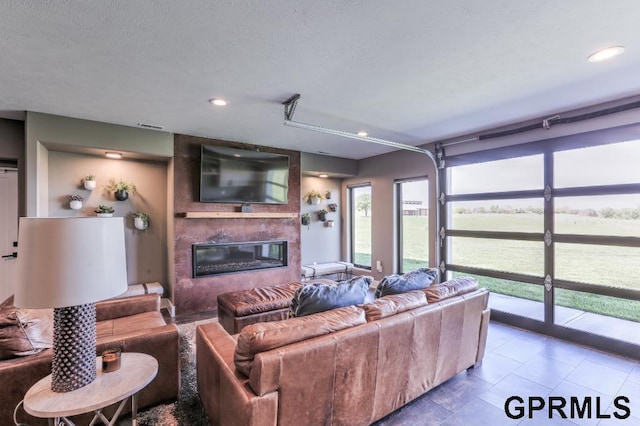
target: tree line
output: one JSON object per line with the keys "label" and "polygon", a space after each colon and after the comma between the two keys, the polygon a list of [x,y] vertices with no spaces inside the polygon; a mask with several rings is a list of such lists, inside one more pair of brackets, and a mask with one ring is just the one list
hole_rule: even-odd
{"label": "tree line", "polygon": [[[580,209],[565,207],[559,207],[554,209],[555,214],[568,214],[591,217],[596,217],[610,219],[628,219],[633,220],[640,219],[640,206],[633,208],[617,208],[606,207],[599,209],[588,208],[584,209]],[[536,207],[530,206],[522,208],[514,208],[510,206],[491,205],[490,207],[476,207],[472,208],[458,207],[454,209],[454,213],[459,214],[533,214],[542,215],[545,210],[541,207]]]}

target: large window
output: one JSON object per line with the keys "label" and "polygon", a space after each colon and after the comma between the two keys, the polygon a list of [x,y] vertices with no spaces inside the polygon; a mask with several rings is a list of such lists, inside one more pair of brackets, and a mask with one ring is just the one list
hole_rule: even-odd
{"label": "large window", "polygon": [[371,269],[372,237],[372,226],[371,222],[372,212],[372,194],[370,185],[349,187],[350,201],[351,257],[352,262],[358,267]]}
{"label": "large window", "polygon": [[428,200],[428,180],[423,178],[396,182],[397,217],[398,221],[398,246],[397,250],[399,272],[408,272],[423,267],[428,267],[429,263],[428,236],[429,219]]}
{"label": "large window", "polygon": [[[614,142],[616,129],[591,133],[583,138],[544,141],[447,159],[443,185],[447,199],[442,209],[445,236],[442,254],[448,275],[473,275],[492,292],[490,304],[493,310],[540,321],[546,328],[556,326],[640,345],[640,336],[636,331],[640,321],[640,181],[640,140]],[[612,332],[612,328],[625,329],[627,323],[633,325],[629,332]],[[492,155],[501,159],[490,162]]]}

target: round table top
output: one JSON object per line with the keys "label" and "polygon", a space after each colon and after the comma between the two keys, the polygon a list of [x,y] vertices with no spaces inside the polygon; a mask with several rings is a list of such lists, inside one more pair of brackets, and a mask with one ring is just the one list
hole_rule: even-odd
{"label": "round table top", "polygon": [[158,361],[148,354],[123,352],[121,359],[121,366],[118,370],[107,373],[102,373],[102,362],[101,357],[96,357],[97,369],[97,375],[95,380],[89,384],[73,391],[60,393],[51,391],[51,375],[42,379],[32,386],[27,392],[24,399],[24,410],[34,416],[42,418],[50,418],[71,416],[85,413],[100,409],[126,398],[141,390],[155,378],[158,370]]}

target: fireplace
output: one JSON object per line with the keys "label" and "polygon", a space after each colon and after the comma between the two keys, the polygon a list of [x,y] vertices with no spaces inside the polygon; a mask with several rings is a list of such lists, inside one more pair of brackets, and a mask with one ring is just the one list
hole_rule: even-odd
{"label": "fireplace", "polygon": [[248,271],[284,267],[288,266],[287,241],[259,241],[255,242],[219,243],[194,244],[192,248],[193,260],[193,277],[195,278],[207,276]]}

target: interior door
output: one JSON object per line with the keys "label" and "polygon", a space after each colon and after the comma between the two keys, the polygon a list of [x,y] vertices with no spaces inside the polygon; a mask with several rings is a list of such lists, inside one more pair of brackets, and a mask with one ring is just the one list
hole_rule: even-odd
{"label": "interior door", "polygon": [[0,299],[0,303],[13,293],[13,287],[15,280],[17,244],[18,220],[18,191],[17,170],[8,168],[0,168],[0,257]]}

